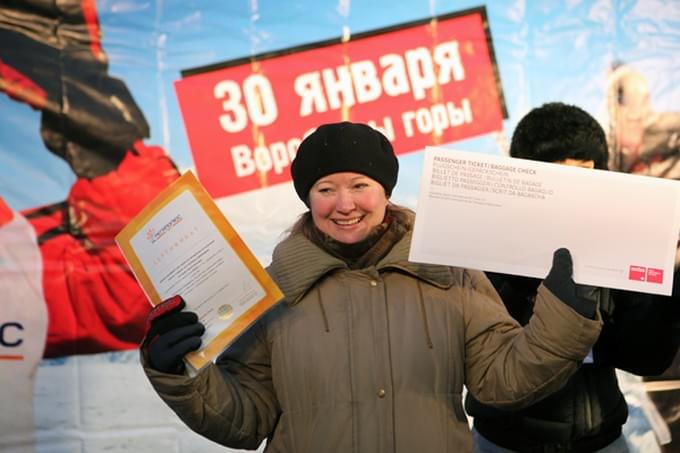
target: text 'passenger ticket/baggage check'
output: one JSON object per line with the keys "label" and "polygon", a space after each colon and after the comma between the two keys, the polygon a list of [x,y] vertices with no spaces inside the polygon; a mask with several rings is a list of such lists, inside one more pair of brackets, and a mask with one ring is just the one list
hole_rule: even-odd
{"label": "text 'passenger ticket/baggage check'", "polygon": [[475,153],[428,147],[426,151],[410,257],[411,261],[450,265],[497,272],[543,278],[550,268],[553,250],[567,246],[574,258],[574,280],[578,283],[667,295],[671,293],[674,263],[680,228],[680,183],[676,181]]}

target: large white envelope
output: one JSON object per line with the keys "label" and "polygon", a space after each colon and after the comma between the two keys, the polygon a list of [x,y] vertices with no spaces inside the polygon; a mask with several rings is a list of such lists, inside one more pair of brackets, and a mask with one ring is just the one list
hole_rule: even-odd
{"label": "large white envelope", "polygon": [[450,265],[504,273],[544,278],[550,269],[553,251],[562,246],[571,251],[574,262],[574,279],[577,283],[666,295],[671,294],[675,254],[680,232],[680,182],[676,181],[482,154],[428,147],[426,151],[410,257],[411,261]]}

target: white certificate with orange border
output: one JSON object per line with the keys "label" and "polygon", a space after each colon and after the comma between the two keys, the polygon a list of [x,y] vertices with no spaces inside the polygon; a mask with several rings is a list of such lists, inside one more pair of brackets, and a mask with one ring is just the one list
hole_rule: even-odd
{"label": "white certificate with orange border", "polygon": [[566,246],[571,252],[574,263],[573,280],[581,284],[666,295],[671,295],[676,250],[680,228],[680,181],[518,159],[508,157],[427,147],[425,156],[415,223],[409,259],[415,262],[442,264],[517,275],[544,278],[551,267],[553,250]]}
{"label": "white certificate with orange border", "polygon": [[116,240],[138,281],[153,306],[174,295],[182,295],[187,305],[186,310],[195,312],[206,328],[201,348],[186,355],[185,360],[194,370],[198,370],[212,360],[268,309],[282,299],[283,294],[259,263],[213,201],[207,192],[191,172],[187,172],[165,189],[148,205],[116,236]]}

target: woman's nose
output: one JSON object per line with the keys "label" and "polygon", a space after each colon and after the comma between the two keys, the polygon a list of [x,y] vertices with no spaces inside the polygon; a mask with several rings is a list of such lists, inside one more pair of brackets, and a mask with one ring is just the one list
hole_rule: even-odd
{"label": "woman's nose", "polygon": [[336,202],[336,211],[346,213],[352,211],[355,207],[355,203],[352,194],[348,191],[340,190]]}

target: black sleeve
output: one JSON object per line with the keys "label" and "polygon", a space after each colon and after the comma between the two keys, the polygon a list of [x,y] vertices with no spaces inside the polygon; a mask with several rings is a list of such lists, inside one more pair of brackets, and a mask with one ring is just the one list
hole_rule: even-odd
{"label": "black sleeve", "polygon": [[659,375],[669,367],[678,349],[680,322],[680,301],[678,296],[680,287],[680,271],[676,271],[674,277],[674,294],[670,296],[661,296],[618,290],[610,291],[612,306],[611,313],[603,313],[604,325],[599,339],[594,348],[594,355],[596,363],[621,369],[638,375],[649,376]]}
{"label": "black sleeve", "polygon": [[541,280],[533,278],[513,275],[486,272],[487,276],[498,293],[510,315],[522,325],[526,325],[533,314],[533,309],[536,293]]}

